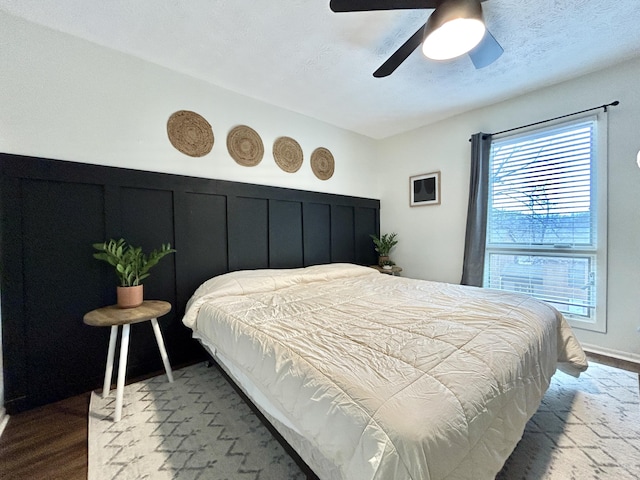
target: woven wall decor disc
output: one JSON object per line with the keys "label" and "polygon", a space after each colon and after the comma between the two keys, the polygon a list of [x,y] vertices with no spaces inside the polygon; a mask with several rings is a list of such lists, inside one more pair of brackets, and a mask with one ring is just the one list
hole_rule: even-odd
{"label": "woven wall decor disc", "polygon": [[172,114],[167,121],[167,133],[171,143],[176,149],[185,154],[194,157],[200,157],[208,154],[211,150],[214,143],[214,137],[211,125],[201,116],[194,112],[185,110],[181,110]]}
{"label": "woven wall decor disc", "polygon": [[333,156],[329,150],[320,146],[312,153],[310,161],[312,170],[318,179],[326,180],[332,177],[334,173],[335,164]]}
{"label": "woven wall decor disc", "polygon": [[229,133],[227,137],[227,147],[230,154],[239,165],[246,166],[254,166],[259,164],[263,157],[264,151],[263,143],[258,133],[249,127],[244,125],[240,125],[233,128]]}
{"label": "woven wall decor disc", "polygon": [[280,168],[286,172],[291,173],[297,172],[300,168],[303,162],[303,151],[297,141],[289,137],[285,137],[284,136],[276,139],[273,146],[273,152],[274,160]]}

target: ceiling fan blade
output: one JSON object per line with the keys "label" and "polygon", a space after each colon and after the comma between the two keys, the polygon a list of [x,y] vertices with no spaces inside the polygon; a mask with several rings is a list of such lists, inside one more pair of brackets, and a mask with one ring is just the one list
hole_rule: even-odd
{"label": "ceiling fan blade", "polygon": [[476,69],[484,68],[498,59],[503,54],[504,50],[490,32],[486,30],[484,37],[476,47],[470,51],[468,53]]}
{"label": "ceiling fan blade", "polygon": [[330,0],[330,9],[334,12],[376,11],[381,10],[412,9],[436,9],[437,0]]}
{"label": "ceiling fan blade", "polygon": [[401,63],[405,61],[408,57],[422,42],[424,38],[424,32],[426,28],[426,23],[413,35],[384,63],[373,73],[373,76],[377,78],[386,77],[395,71]]}

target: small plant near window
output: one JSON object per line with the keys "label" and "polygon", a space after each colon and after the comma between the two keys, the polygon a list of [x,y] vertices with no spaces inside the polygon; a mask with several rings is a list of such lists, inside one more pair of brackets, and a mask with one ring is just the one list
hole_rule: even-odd
{"label": "small plant near window", "polygon": [[[379,266],[384,266],[385,262],[390,262],[389,258],[389,254],[391,250],[398,242],[397,237],[397,233],[387,233],[382,235],[379,237],[374,234],[370,234],[375,246],[375,250],[379,256]],[[387,263],[385,264],[393,266],[394,264]]]}
{"label": "small plant near window", "polygon": [[371,234],[370,237],[372,238],[375,245],[375,250],[379,255],[384,257],[388,257],[391,250],[398,242],[397,237],[397,233],[386,233],[379,237],[375,234]]}

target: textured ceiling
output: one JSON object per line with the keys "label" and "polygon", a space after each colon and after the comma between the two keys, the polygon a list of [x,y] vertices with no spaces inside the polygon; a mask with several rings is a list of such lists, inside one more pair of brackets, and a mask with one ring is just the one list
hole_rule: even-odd
{"label": "textured ceiling", "polygon": [[506,51],[496,63],[476,71],[466,55],[449,62],[428,61],[417,49],[390,77],[375,79],[371,74],[425,22],[432,10],[407,10],[335,14],[329,10],[329,0],[126,0],[0,0],[0,9],[5,12],[196,77],[216,85],[374,138],[382,138],[593,71],[640,55],[640,0],[487,0],[483,5],[487,26]]}

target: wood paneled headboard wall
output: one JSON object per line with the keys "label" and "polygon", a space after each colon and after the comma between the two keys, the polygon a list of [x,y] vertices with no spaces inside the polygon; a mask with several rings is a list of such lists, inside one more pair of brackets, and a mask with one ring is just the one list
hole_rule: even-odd
{"label": "wood paneled headboard wall", "polygon": [[[122,237],[147,251],[169,241],[178,251],[158,264],[145,282],[145,299],[165,299],[174,305],[171,313],[159,319],[172,364],[178,365],[204,358],[204,353],[181,322],[186,303],[199,284],[213,276],[234,270],[264,268],[291,268],[331,262],[375,263],[375,253],[369,234],[379,232],[379,200],[133,170],[5,154],[0,154],[1,186],[1,229],[0,233],[2,324],[5,390],[5,405],[9,414],[100,387],[108,342],[108,329],[85,326],[82,319],[85,312],[115,302],[116,276],[108,265],[92,258],[92,243]],[[132,326],[128,378],[163,369],[148,321]]]}

